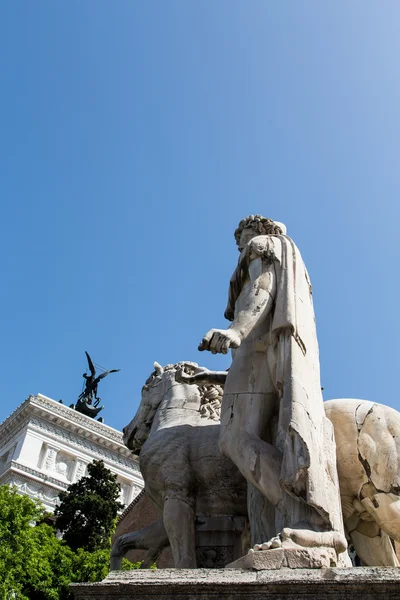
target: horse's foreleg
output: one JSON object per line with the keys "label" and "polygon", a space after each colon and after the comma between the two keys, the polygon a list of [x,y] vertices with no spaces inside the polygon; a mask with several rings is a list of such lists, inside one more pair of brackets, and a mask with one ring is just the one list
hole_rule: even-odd
{"label": "horse's foreleg", "polygon": [[195,512],[193,506],[186,501],[177,497],[167,494],[164,501],[163,518],[164,525],[168,536],[174,560],[175,568],[197,568],[196,558],[195,535]]}
{"label": "horse's foreleg", "polygon": [[121,567],[122,559],[129,550],[138,549],[149,550],[148,554],[142,566],[144,568],[152,565],[161,552],[169,543],[168,537],[161,519],[137,531],[125,534],[118,537],[113,544],[110,557],[111,566],[111,570],[119,570]]}

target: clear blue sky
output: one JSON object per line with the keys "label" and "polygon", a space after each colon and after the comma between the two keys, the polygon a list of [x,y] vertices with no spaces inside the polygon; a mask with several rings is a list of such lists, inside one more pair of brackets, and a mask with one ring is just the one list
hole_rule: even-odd
{"label": "clear blue sky", "polygon": [[400,81],[400,5],[398,0],[346,2],[244,0],[85,0],[11,1],[0,3],[0,73],[1,297],[1,420],[31,393],[41,393],[69,404],[81,391],[86,349],[101,366],[122,369],[100,386],[106,423],[120,429],[132,418],[154,359],[163,364],[190,359],[217,369],[227,366],[230,359],[196,351],[199,340],[210,327],[223,327],[228,282],[238,257],[232,234],[240,218],[257,212],[284,222],[302,252],[313,282],[325,398],[346,397],[368,398],[400,409],[398,382],[399,367]]}

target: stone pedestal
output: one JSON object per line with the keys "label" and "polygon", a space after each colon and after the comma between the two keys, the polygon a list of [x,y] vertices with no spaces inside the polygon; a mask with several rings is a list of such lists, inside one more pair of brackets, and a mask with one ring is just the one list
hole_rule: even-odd
{"label": "stone pedestal", "polygon": [[308,570],[310,569],[287,569],[258,571],[231,569],[210,569],[178,570],[174,569],[133,571],[125,572],[111,572],[102,583],[71,584],[75,600],[93,600],[102,599],[125,600],[290,600],[375,600],[380,597],[386,600],[398,600],[400,596],[400,569],[392,568],[361,567],[344,569],[335,568]]}

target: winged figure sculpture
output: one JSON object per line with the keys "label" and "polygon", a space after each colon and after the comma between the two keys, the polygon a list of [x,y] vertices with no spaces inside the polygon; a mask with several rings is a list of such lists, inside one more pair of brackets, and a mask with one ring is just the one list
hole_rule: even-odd
{"label": "winged figure sculpture", "polygon": [[79,397],[76,405],[70,405],[72,407],[86,415],[94,418],[104,407],[103,406],[99,407],[100,398],[98,396],[98,386],[99,382],[111,373],[119,372],[120,369],[113,369],[102,372],[101,374],[96,376],[96,370],[93,362],[88,352],[85,350],[90,374],[84,373],[83,376],[85,380],[85,387]]}

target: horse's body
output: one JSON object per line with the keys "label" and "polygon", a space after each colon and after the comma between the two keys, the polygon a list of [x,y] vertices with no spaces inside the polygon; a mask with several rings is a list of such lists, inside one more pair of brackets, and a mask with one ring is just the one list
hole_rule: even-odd
{"label": "horse's body", "polygon": [[[219,433],[218,406],[222,390],[216,386],[189,385],[175,381],[176,367],[184,365],[189,372],[196,367],[192,362],[162,368],[158,366],[143,388],[141,404],[133,420],[124,430],[124,440],[127,446],[140,455],[140,466],[148,496],[162,510],[163,518],[143,530],[124,535],[117,539],[112,549],[112,568],[119,568],[121,558],[129,549],[144,548],[150,551],[145,565],[156,558],[163,547],[171,544],[175,568],[195,568],[195,518],[200,515],[225,515],[238,516],[247,514],[247,483],[232,462],[220,454],[218,447]],[[391,408],[361,400],[333,400],[325,404],[326,414],[334,425],[337,451],[337,459],[343,514],[347,533],[358,554],[365,564],[373,566],[399,566],[389,536],[400,542],[400,461],[400,414]]]}

